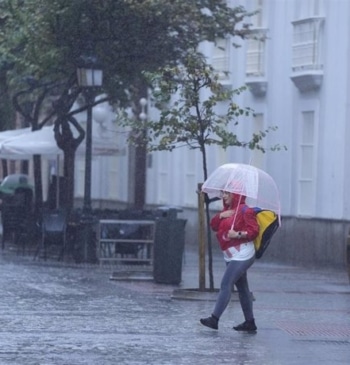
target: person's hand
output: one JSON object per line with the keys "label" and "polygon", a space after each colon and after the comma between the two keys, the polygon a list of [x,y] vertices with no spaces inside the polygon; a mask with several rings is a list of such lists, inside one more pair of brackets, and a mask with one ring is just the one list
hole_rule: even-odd
{"label": "person's hand", "polygon": [[230,217],[234,214],[234,210],[227,210],[220,213],[220,219],[222,219]]}
{"label": "person's hand", "polygon": [[227,237],[231,239],[239,239],[246,238],[247,236],[247,232],[245,231],[236,231],[232,229],[228,231]]}
{"label": "person's hand", "polygon": [[229,230],[227,236],[229,237],[227,238],[233,239],[238,238],[238,232],[232,229],[233,230]]}

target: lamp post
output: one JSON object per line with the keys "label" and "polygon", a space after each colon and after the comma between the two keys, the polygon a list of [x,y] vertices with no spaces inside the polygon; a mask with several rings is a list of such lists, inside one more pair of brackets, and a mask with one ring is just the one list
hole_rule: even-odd
{"label": "lamp post", "polygon": [[139,116],[139,117],[143,123],[146,120],[147,116],[146,111],[147,99],[145,98],[141,98],[139,102],[141,107],[141,112]]}
{"label": "lamp post", "polygon": [[87,261],[89,255],[88,250],[92,234],[92,224],[93,222],[91,202],[91,177],[92,155],[92,106],[98,91],[102,85],[103,72],[98,65],[96,57],[92,56],[87,57],[82,57],[82,63],[80,67],[78,67],[77,72],[78,85],[83,88],[83,93],[87,107],[86,136],[85,164],[84,187],[84,195],[83,206],[82,223],[84,227],[84,260]]}
{"label": "lamp post", "polygon": [[146,145],[144,139],[146,134],[146,130],[144,124],[147,118],[146,110],[147,102],[147,98],[140,98],[139,102],[141,109],[139,116],[141,122],[141,126],[140,131],[141,132],[139,144],[136,146],[135,155],[135,185],[134,192],[135,208],[139,210],[144,209],[145,202],[146,186],[146,166],[147,150]]}

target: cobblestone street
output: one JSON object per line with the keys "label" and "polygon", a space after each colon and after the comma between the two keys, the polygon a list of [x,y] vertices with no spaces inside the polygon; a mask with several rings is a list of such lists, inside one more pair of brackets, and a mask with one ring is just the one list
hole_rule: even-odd
{"label": "cobblestone street", "polygon": [[[309,270],[257,261],[250,270],[250,285],[255,298],[254,308],[258,330],[256,335],[238,333],[232,330],[233,324],[241,322],[243,317],[238,303],[234,300],[221,319],[219,331],[210,330],[200,325],[199,318],[210,314],[214,303],[215,294],[211,294],[213,300],[182,300],[172,298],[173,289],[197,288],[198,282],[198,265],[195,251],[186,251],[183,269],[183,280],[181,286],[161,285],[148,280],[140,281],[121,281],[111,280],[111,268],[92,265],[61,264],[54,262],[35,262],[30,258],[4,253],[0,258],[0,324],[0,364],[32,365],[125,364],[160,364],[182,365],[189,364],[290,365],[320,365],[349,364],[350,354],[350,287],[346,272]],[[214,259],[215,283],[218,287],[223,267],[220,255]]]}

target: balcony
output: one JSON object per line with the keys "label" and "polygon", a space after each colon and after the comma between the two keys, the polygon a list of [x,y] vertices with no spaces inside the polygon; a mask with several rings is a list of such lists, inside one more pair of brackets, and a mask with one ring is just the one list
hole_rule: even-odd
{"label": "balcony", "polygon": [[299,72],[294,72],[290,77],[293,82],[300,92],[306,92],[316,90],[320,88],[322,84],[323,78],[323,70],[307,70]]}
{"label": "balcony", "polygon": [[265,40],[267,36],[267,28],[257,28],[252,30],[251,37],[247,40],[246,57],[246,73],[246,84],[250,90],[253,95],[257,97],[262,97],[266,94],[267,90],[267,83],[265,69],[265,63],[266,53]]}
{"label": "balcony", "polygon": [[266,95],[267,89],[267,81],[263,78],[248,78],[250,79],[246,79],[246,84],[252,94],[257,97],[261,97]]}
{"label": "balcony", "polygon": [[306,92],[316,90],[321,87],[323,78],[323,61],[322,52],[323,28],[324,18],[320,17],[312,17],[292,22],[293,26],[293,45],[292,51],[293,55],[292,62],[292,74],[290,77],[293,82],[300,92]]}

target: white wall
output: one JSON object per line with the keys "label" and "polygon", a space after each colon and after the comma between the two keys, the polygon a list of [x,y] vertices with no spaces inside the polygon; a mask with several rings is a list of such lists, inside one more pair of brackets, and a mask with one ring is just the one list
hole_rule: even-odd
{"label": "white wall", "polygon": [[[280,191],[283,216],[326,218],[335,219],[350,219],[350,195],[348,188],[350,181],[350,174],[348,164],[349,148],[350,77],[349,73],[350,55],[350,0],[263,0],[263,13],[261,26],[268,28],[265,58],[265,74],[260,78],[268,84],[265,95],[257,96],[248,90],[234,100],[242,106],[250,107],[258,113],[265,129],[269,126],[278,126],[278,130],[269,134],[264,142],[267,147],[277,144],[288,147],[286,151],[267,152],[259,160],[259,164],[275,179]],[[146,204],[151,205],[172,205],[195,209],[197,205],[197,184],[203,181],[202,159],[199,150],[190,150],[184,147],[170,152],[154,152],[150,154],[147,172]],[[293,35],[293,21],[313,15],[316,10],[318,16],[324,16],[324,27],[321,48],[323,60],[323,75],[321,87],[311,91],[301,92],[292,81]],[[93,197],[103,196],[104,199],[126,201],[128,194],[128,155],[118,157],[109,162],[105,160],[99,163],[100,167],[93,166]],[[304,216],[300,197],[300,182],[302,161],[301,146],[303,127],[303,116],[305,112],[314,112],[314,159],[312,181],[313,187],[310,200],[314,202]],[[209,174],[219,165],[228,162],[236,162],[249,163],[256,154],[251,151],[232,147],[224,151],[217,147],[209,147],[207,153]],[[241,48],[229,48],[231,76],[227,83],[236,89],[249,81],[245,74],[246,51],[247,43],[239,40]],[[243,139],[248,139],[255,128],[253,117],[240,120],[238,127],[230,127]],[[213,45],[205,42],[203,49],[211,59]],[[156,119],[160,114],[149,105],[149,118]],[[241,3],[247,6],[256,6],[258,1],[237,1],[233,4]],[[77,165],[80,184],[82,176]],[[82,196],[82,189],[77,188],[78,195]]]}
{"label": "white wall", "polygon": [[[266,72],[264,78],[267,82],[267,93],[263,96],[257,97],[248,91],[236,99],[241,105],[252,107],[256,112],[263,115],[264,127],[278,125],[278,130],[270,133],[266,139],[266,145],[280,144],[287,147],[287,151],[272,152],[268,151],[262,158],[263,168],[275,179],[280,190],[282,206],[282,214],[288,216],[299,216],[301,211],[299,179],[302,159],[300,147],[303,124],[303,112],[312,111],[314,115],[315,135],[313,177],[313,188],[311,200],[315,203],[307,216],[336,219],[350,219],[349,194],[346,189],[349,184],[349,169],[347,165],[349,130],[349,77],[348,67],[350,59],[349,24],[350,2],[343,0],[329,0],[319,1],[318,8],[324,18],[324,37],[322,47],[324,67],[322,85],[318,90],[302,92],[291,81],[292,71],[293,21],[311,14],[317,1],[304,6],[305,1],[275,0],[265,1],[264,25],[268,27],[268,38],[266,48]],[[148,169],[147,203],[163,204],[195,207],[197,202],[195,191],[197,183],[202,181],[201,157],[198,151],[191,151],[183,148],[172,152],[152,153],[152,167]],[[208,165],[209,173],[222,163],[229,162],[238,162],[249,163],[253,152],[231,147],[225,152],[211,146],[208,150]],[[230,51],[231,79],[232,87],[240,87],[247,81],[245,74],[245,42],[240,49],[232,47]],[[254,123],[252,119],[243,121],[234,129],[240,137],[248,139],[254,129]],[[211,52],[213,46],[206,42],[204,49]],[[193,191],[193,198],[188,198]]]}

